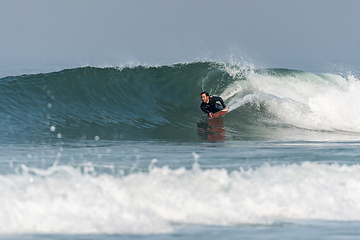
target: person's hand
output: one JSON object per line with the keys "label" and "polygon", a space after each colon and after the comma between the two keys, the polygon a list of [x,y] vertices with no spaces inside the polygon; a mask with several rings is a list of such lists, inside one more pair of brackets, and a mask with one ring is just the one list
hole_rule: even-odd
{"label": "person's hand", "polygon": [[209,112],[209,117],[213,116],[212,115],[212,112]]}

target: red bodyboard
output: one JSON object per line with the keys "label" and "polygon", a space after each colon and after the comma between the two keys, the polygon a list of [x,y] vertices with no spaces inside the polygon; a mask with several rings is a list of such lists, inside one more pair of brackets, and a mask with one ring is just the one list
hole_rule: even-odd
{"label": "red bodyboard", "polygon": [[212,117],[208,117],[211,119],[219,117],[224,115],[228,112],[228,108],[227,107],[222,110],[215,113],[210,116]]}

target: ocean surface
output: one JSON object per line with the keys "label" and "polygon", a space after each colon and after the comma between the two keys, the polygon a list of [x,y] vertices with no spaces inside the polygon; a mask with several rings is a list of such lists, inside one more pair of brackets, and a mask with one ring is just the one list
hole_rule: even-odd
{"label": "ocean surface", "polygon": [[[156,67],[140,66],[115,68],[81,67],[46,73],[4,77],[0,79],[0,239],[359,239],[360,230],[360,82],[355,73],[316,73],[287,69],[259,69],[220,62],[195,62]],[[230,112],[221,118],[209,120],[200,109],[202,91],[222,97]]]}

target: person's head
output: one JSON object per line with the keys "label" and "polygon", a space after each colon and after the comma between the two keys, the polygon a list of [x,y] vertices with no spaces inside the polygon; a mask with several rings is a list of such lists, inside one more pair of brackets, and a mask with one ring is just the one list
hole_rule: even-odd
{"label": "person's head", "polygon": [[204,103],[208,103],[209,101],[209,93],[205,91],[201,93],[201,98]]}

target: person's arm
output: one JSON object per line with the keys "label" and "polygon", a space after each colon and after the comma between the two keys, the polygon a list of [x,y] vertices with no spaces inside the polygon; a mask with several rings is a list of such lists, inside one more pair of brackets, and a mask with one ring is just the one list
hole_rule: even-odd
{"label": "person's arm", "polygon": [[223,108],[226,108],[226,106],[222,98],[220,97],[214,97],[213,95],[213,99],[216,101],[220,101],[221,104]]}

